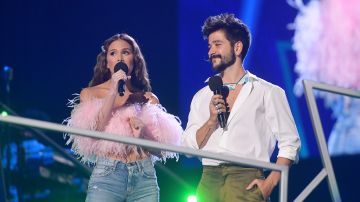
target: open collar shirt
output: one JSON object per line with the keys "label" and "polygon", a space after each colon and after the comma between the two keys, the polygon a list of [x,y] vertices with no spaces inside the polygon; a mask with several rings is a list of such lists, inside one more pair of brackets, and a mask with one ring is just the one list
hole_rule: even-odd
{"label": "open collar shirt", "polygon": [[[202,150],[221,154],[224,154],[269,162],[277,142],[279,151],[277,156],[286,158],[297,162],[300,145],[300,140],[297,130],[284,90],[277,86],[257,77],[249,72],[247,72],[247,79],[236,99],[227,121],[227,125],[226,130],[218,127],[211,135],[208,141]],[[209,108],[209,104],[213,93],[207,85],[196,93],[193,98],[186,128],[182,138],[182,144],[195,149],[199,149],[196,139],[196,132],[208,119],[210,115]],[[203,165],[219,165],[222,161],[204,158],[202,160]]]}

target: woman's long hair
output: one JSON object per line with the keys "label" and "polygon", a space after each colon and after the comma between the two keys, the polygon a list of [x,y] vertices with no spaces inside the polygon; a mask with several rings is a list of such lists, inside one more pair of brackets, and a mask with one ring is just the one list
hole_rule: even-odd
{"label": "woman's long hair", "polygon": [[133,50],[134,58],[134,65],[130,80],[132,89],[128,89],[132,92],[146,92],[151,91],[151,87],[146,65],[146,63],[142,54],[139,46],[133,38],[127,34],[123,33],[121,34],[117,34],[111,37],[104,42],[101,48],[102,50],[97,57],[97,62],[94,68],[94,74],[92,79],[89,84],[90,87],[98,85],[110,79],[111,77],[111,72],[107,66],[107,62],[106,57],[110,44],[115,41],[120,39],[125,41],[130,44]]}

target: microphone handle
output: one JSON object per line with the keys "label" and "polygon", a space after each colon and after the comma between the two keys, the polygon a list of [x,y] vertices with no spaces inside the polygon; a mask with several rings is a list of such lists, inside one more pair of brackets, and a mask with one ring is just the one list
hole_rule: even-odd
{"label": "microphone handle", "polygon": [[[221,128],[225,128],[226,124],[227,120],[226,122],[225,114],[226,113],[222,112],[217,115],[218,121],[220,125]],[[222,95],[221,90],[215,90],[214,93],[216,95]]]}
{"label": "microphone handle", "polygon": [[221,128],[225,128],[226,124],[226,121],[224,112],[222,112],[217,115],[218,121],[220,125]]}
{"label": "microphone handle", "polygon": [[118,85],[118,92],[120,96],[123,96],[125,91],[124,85],[125,87],[125,81],[123,80],[119,80]]}

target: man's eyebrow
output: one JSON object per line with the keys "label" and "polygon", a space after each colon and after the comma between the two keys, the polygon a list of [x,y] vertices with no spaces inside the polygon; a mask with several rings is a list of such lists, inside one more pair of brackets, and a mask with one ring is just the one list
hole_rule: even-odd
{"label": "man's eyebrow", "polygon": [[215,41],[210,41],[212,42],[208,43],[208,45],[216,43],[222,43],[224,41],[220,40],[213,40]]}

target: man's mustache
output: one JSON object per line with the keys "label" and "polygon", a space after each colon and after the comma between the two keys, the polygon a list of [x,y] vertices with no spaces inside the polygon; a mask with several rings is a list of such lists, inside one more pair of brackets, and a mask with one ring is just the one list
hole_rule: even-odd
{"label": "man's mustache", "polygon": [[219,54],[213,54],[215,55],[211,55],[209,58],[209,60],[211,60],[215,58],[220,58],[221,60],[221,55]]}

